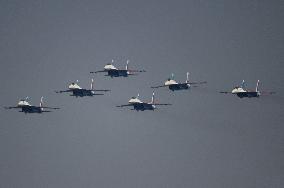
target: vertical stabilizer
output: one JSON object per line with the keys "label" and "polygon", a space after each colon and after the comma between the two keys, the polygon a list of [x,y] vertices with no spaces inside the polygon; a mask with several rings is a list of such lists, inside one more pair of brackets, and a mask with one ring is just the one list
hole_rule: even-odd
{"label": "vertical stabilizer", "polygon": [[187,72],[186,83],[189,83],[189,72]]}
{"label": "vertical stabilizer", "polygon": [[259,83],[260,81],[258,79],[256,86],[256,92],[259,92]]}
{"label": "vertical stabilizer", "polygon": [[151,100],[151,104],[155,104],[155,93],[153,92]]}
{"label": "vertical stabilizer", "polygon": [[138,93],[136,98],[139,99],[139,93]]}
{"label": "vertical stabilizer", "polygon": [[244,90],[245,86],[245,80],[243,80],[241,84],[241,88],[243,88]]}
{"label": "vertical stabilizer", "polygon": [[129,66],[128,67],[129,64],[129,60],[127,60],[126,64],[126,68],[125,68],[128,72]]}
{"label": "vertical stabilizer", "polygon": [[43,109],[43,95],[40,100],[40,107],[42,111]]}
{"label": "vertical stabilizer", "polygon": [[94,90],[94,79],[92,77],[91,82],[91,90]]}

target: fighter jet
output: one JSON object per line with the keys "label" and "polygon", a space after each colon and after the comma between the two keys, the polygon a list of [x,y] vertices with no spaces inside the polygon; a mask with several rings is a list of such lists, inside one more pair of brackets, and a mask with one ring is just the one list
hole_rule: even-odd
{"label": "fighter jet", "polygon": [[85,89],[81,88],[78,84],[78,79],[75,84],[74,82],[69,85],[67,90],[55,91],[57,93],[63,93],[68,92],[73,93],[69,96],[82,97],[87,96],[91,96],[91,97],[95,95],[105,95],[101,93],[96,93],[96,91],[106,92],[111,90],[102,90],[94,89],[94,79],[91,79],[91,89]]}
{"label": "fighter jet", "polygon": [[164,103],[159,103],[155,102],[155,95],[153,91],[151,102],[143,102],[139,99],[139,95],[138,93],[137,97],[132,97],[128,102],[128,104],[116,106],[117,107],[122,107],[133,106],[133,109],[131,110],[141,111],[148,110],[152,110],[154,111],[158,105],[170,105],[172,104]]}
{"label": "fighter jet", "polygon": [[240,86],[236,86],[231,92],[227,91],[221,91],[220,93],[228,94],[232,94],[236,95],[240,98],[242,98],[247,97],[245,98],[259,97],[261,95],[268,95],[276,93],[274,92],[269,92],[259,91],[259,85],[260,81],[258,79],[255,90],[246,90],[245,87],[245,81],[243,80]]}
{"label": "fighter jet", "polygon": [[20,109],[22,110],[18,112],[24,112],[25,114],[28,113],[38,113],[40,114],[44,112],[53,112],[49,110],[44,110],[47,109],[51,109],[56,110],[54,109],[59,109],[61,108],[53,107],[48,107],[43,105],[43,97],[41,97],[40,104],[39,106],[35,106],[30,104],[28,101],[28,97],[25,98],[27,99],[22,99],[18,102],[17,106],[3,107],[6,109]]}
{"label": "fighter jet", "polygon": [[137,75],[138,72],[147,72],[144,70],[135,70],[129,69],[129,61],[128,59],[126,65],[125,69],[119,69],[117,68],[113,65],[114,61],[113,59],[112,62],[113,63],[109,63],[104,66],[104,70],[96,71],[89,72],[92,73],[98,73],[105,72],[108,74],[104,76],[110,76],[111,78],[116,77],[127,77],[133,75]]}
{"label": "fighter jet", "polygon": [[171,91],[180,90],[185,90],[190,88],[192,84],[193,85],[203,84],[207,83],[206,81],[200,82],[189,82],[189,72],[187,72],[187,78],[185,82],[183,83],[179,83],[174,80],[174,74],[172,73],[171,77],[166,80],[164,84],[164,85],[157,86],[153,86],[150,88],[155,88],[168,87]]}

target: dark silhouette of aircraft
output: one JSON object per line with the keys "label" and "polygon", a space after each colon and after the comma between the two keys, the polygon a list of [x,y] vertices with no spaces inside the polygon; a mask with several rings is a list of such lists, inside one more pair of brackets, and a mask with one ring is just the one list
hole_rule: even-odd
{"label": "dark silhouette of aircraft", "polygon": [[181,90],[185,90],[190,88],[192,84],[193,85],[204,84],[208,82],[203,81],[205,82],[189,82],[189,74],[187,71],[187,78],[185,82],[183,83],[179,83],[174,80],[174,75],[172,74],[170,78],[169,78],[165,81],[164,85],[157,86],[153,86],[150,88],[156,88],[167,87],[172,91]]}
{"label": "dark silhouette of aircraft", "polygon": [[92,78],[91,83],[91,89],[85,89],[81,88],[78,84],[78,79],[75,84],[74,82],[69,85],[67,90],[55,91],[57,93],[64,93],[68,92],[73,93],[70,96],[80,97],[89,96],[91,97],[95,95],[105,95],[101,93],[96,93],[97,91],[106,92],[111,90],[102,90],[94,89],[94,81]]}
{"label": "dark silhouette of aircraft", "polygon": [[128,102],[128,104],[116,106],[117,107],[122,107],[133,106],[133,110],[139,111],[150,110],[155,110],[157,106],[162,105],[170,105],[172,104],[164,103],[159,103],[155,102],[155,95],[153,91],[151,102],[143,102],[139,99],[139,95],[138,93],[137,97],[132,97]]}
{"label": "dark silhouette of aircraft", "polygon": [[114,60],[112,60],[112,63],[107,64],[104,66],[104,70],[97,71],[93,71],[89,73],[99,73],[104,72],[108,74],[104,76],[110,76],[111,78],[116,77],[127,77],[133,75],[137,75],[138,72],[147,72],[144,70],[135,70],[129,69],[128,63],[129,65],[129,60],[127,60],[126,68],[124,69],[120,69],[116,68],[113,64]]}
{"label": "dark silhouette of aircraft", "polygon": [[18,102],[17,106],[3,107],[6,109],[20,109],[22,110],[18,112],[31,113],[36,113],[51,112],[53,112],[49,110],[61,109],[60,108],[54,107],[48,107],[43,105],[43,97],[41,97],[40,104],[39,106],[35,106],[30,104],[28,101],[28,96],[26,99],[22,99]]}

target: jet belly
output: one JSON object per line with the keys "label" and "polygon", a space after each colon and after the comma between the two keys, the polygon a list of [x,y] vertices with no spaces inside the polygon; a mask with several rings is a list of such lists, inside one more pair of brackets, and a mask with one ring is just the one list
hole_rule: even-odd
{"label": "jet belly", "polygon": [[29,113],[42,113],[42,111],[40,107],[30,106],[23,106],[22,108],[22,112]]}
{"label": "jet belly", "polygon": [[126,77],[128,76],[127,70],[121,70],[111,69],[113,70],[108,70],[108,76],[115,77],[123,76]]}
{"label": "jet belly", "polygon": [[181,84],[175,84],[169,85],[169,89],[173,91],[176,90],[182,90],[189,89],[189,85],[185,83]]}
{"label": "jet belly", "polygon": [[136,103],[134,104],[133,105],[135,110],[139,111],[140,109],[141,111],[148,110],[154,110],[154,108],[152,104],[144,103]]}
{"label": "jet belly", "polygon": [[89,90],[81,89],[77,89],[79,90],[73,90],[73,95],[76,96],[81,96],[79,97],[88,96],[93,96],[93,93]]}
{"label": "jet belly", "polygon": [[252,97],[259,97],[258,93],[256,92],[238,92],[240,93],[236,93],[238,97],[242,98],[245,97],[251,98]]}

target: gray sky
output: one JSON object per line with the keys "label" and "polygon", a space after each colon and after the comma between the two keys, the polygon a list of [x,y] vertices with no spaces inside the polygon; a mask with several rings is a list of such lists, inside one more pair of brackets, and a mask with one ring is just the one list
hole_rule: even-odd
{"label": "gray sky", "polygon": [[[283,68],[284,58],[284,1],[252,0],[230,1],[226,0],[172,1],[168,0],[152,1],[135,1],[131,0],[115,1],[24,1],[0,0],[0,77],[2,81],[0,102],[1,106],[14,105],[21,97],[30,96],[32,104],[38,104],[42,94],[48,105],[63,107],[58,111],[41,115],[33,114],[26,115],[15,111],[0,110],[1,125],[0,130],[0,187],[17,187],[26,188],[49,187],[55,188],[69,187],[119,187],[124,188],[143,187],[214,187],[218,188],[223,187],[284,187],[284,126]],[[54,90],[65,89],[68,83],[78,79],[82,87],[90,87],[90,71],[102,69],[111,59],[115,59],[115,65],[121,68],[125,66],[126,59],[130,59],[130,67],[148,70],[135,77],[113,79],[95,74],[95,88],[113,90],[104,96],[77,99],[63,94],[55,94]],[[208,81],[207,85],[180,92],[171,92],[165,88],[156,90],[156,97],[161,102],[171,102],[173,106],[162,107],[155,111],[140,112],[115,108],[116,105],[125,104],[131,96],[136,96],[139,91],[142,100],[150,100],[152,90],[150,86],[162,83],[173,72],[177,81],[185,81],[188,70],[193,81]],[[219,90],[229,90],[243,80],[247,80],[247,88],[254,88],[258,78],[261,82],[260,90],[278,91],[276,95],[254,99],[240,99],[234,96],[218,94]]]}

